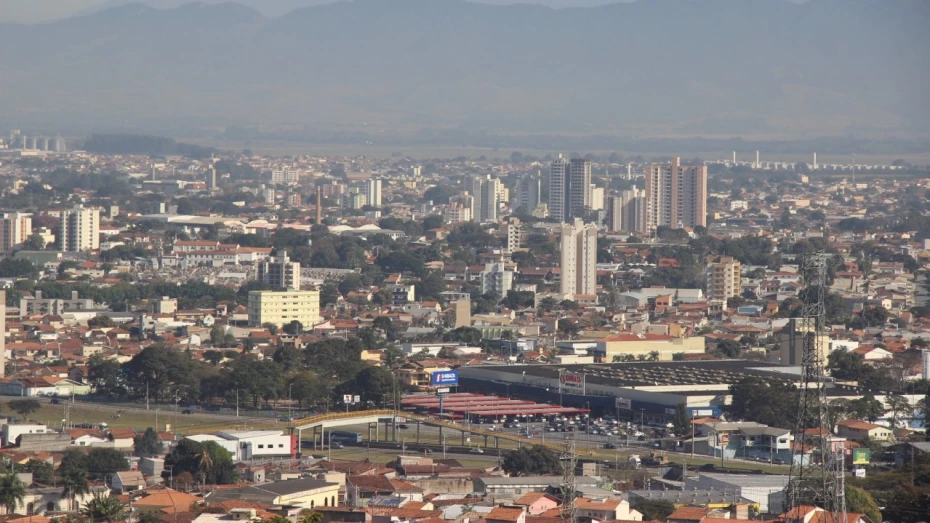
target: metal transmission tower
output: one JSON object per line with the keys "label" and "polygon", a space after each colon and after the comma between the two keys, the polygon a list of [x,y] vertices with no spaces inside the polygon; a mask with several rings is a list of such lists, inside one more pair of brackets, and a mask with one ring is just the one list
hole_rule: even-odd
{"label": "metal transmission tower", "polygon": [[803,313],[798,329],[803,337],[801,360],[801,383],[798,393],[798,407],[794,446],[787,489],[787,510],[802,506],[818,506],[832,514],[834,523],[845,523],[846,514],[844,488],[843,448],[833,449],[834,443],[828,423],[826,391],[826,357],[828,349],[825,345],[826,313],[827,266],[831,255],[818,251],[804,256],[801,265]]}
{"label": "metal transmission tower", "polygon": [[563,469],[563,478],[561,487],[562,495],[561,517],[563,521],[574,522],[576,517],[576,495],[577,485],[575,472],[577,463],[576,443],[572,435],[567,441],[565,448],[560,457]]}

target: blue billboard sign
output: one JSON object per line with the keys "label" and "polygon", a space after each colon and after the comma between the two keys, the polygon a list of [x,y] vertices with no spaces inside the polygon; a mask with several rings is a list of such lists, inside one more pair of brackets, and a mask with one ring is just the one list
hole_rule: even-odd
{"label": "blue billboard sign", "polygon": [[431,376],[431,386],[458,386],[459,375],[458,371],[452,370],[450,371],[441,371],[433,372]]}

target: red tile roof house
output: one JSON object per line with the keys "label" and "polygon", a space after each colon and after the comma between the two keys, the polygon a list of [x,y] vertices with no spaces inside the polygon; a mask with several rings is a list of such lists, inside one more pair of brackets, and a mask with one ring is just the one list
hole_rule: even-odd
{"label": "red tile roof house", "polygon": [[514,501],[514,505],[520,506],[524,507],[528,514],[533,516],[541,514],[551,509],[557,508],[560,504],[558,499],[548,494],[541,492],[530,492],[522,496]]}
{"label": "red tile roof house", "polygon": [[527,512],[522,507],[508,506],[499,506],[491,510],[485,517],[486,523],[525,523],[526,521]]}

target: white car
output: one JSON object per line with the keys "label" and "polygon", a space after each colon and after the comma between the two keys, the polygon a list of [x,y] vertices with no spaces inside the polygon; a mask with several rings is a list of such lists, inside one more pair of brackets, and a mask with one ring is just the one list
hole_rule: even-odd
{"label": "white car", "polygon": [[470,449],[470,453],[478,454],[482,454],[484,453],[483,449],[476,447],[474,447]]}

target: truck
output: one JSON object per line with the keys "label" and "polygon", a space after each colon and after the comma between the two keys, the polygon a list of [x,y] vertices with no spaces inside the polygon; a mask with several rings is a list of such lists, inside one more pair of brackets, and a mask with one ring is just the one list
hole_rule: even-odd
{"label": "truck", "polygon": [[649,456],[643,459],[642,461],[645,465],[650,466],[657,466],[664,465],[668,463],[668,457],[664,453],[654,452],[650,452]]}

